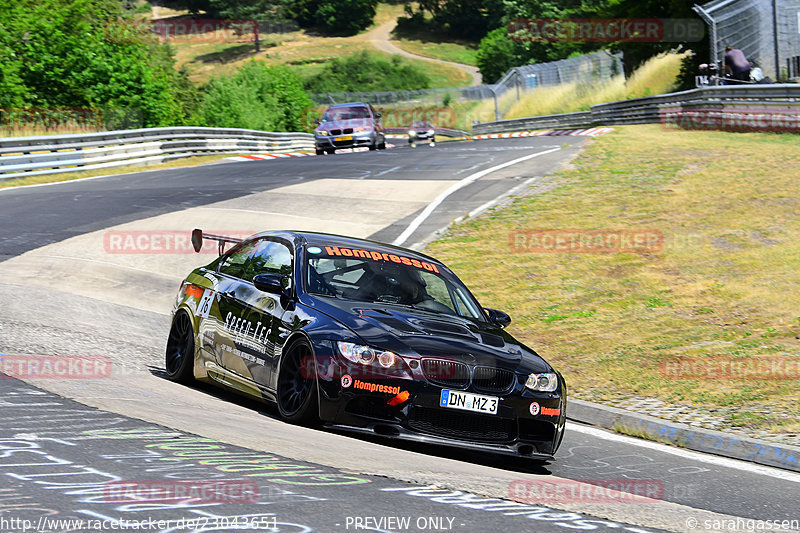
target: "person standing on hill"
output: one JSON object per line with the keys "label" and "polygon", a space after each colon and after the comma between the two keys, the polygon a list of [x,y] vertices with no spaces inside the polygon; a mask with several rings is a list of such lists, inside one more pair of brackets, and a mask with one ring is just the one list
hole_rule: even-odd
{"label": "person standing on hill", "polygon": [[740,49],[736,49],[729,45],[726,47],[725,62],[725,71],[727,75],[729,72],[732,78],[741,81],[749,81],[751,66],[744,54]]}

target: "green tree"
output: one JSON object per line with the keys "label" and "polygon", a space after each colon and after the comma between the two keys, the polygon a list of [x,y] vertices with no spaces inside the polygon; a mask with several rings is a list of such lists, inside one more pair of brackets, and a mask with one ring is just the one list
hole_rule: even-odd
{"label": "green tree", "polygon": [[488,33],[480,42],[477,53],[477,65],[485,83],[493,83],[497,80],[510,68],[516,66],[515,61],[514,44],[509,35],[508,30],[504,27],[500,27]]}
{"label": "green tree", "polygon": [[303,27],[315,27],[327,34],[342,35],[352,35],[368,27],[374,18],[379,0],[285,0],[283,12],[286,17],[296,20]]}
{"label": "green tree", "polygon": [[[416,11],[407,4],[408,17],[401,18],[397,23],[401,28],[405,27],[409,30],[422,30],[423,26],[429,31],[460,39],[478,41],[486,35],[488,31],[501,25],[505,12],[505,2],[500,2],[496,0],[420,0]],[[424,13],[428,13],[431,20],[424,22]]]}
{"label": "green tree", "polygon": [[176,94],[176,87],[181,83],[181,74],[175,71],[172,51],[168,46],[160,44],[142,28],[130,22],[117,0],[21,0],[14,2],[3,0],[0,12],[0,51],[6,60],[2,61],[2,84],[10,85],[0,98],[4,105],[27,107],[76,107],[105,109],[110,116],[134,115],[139,126],[162,126],[182,123],[187,113]]}

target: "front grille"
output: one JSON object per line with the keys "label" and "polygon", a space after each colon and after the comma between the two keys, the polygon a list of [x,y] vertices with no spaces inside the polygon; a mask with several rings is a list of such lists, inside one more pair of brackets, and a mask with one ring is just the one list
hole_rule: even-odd
{"label": "front grille", "polygon": [[330,134],[336,136],[336,135],[340,135],[342,133],[341,129],[332,129],[331,131],[330,129]]}
{"label": "front grille", "polygon": [[345,128],[343,131],[344,134],[352,134],[353,132],[353,128]]}
{"label": "front grille", "polygon": [[501,418],[496,415],[481,415],[444,409],[417,407],[413,409],[407,425],[413,430],[449,438],[483,442],[509,442],[516,439],[516,424],[514,420]]}
{"label": "front grille", "polygon": [[462,388],[466,388],[470,381],[470,376],[469,367],[465,364],[448,360],[436,359],[422,359],[422,368],[426,378],[429,382],[445,387]]}
{"label": "front grille", "polygon": [[480,392],[495,393],[503,393],[508,391],[514,385],[515,374],[507,370],[486,366],[479,366],[474,369],[472,384],[475,390]]}

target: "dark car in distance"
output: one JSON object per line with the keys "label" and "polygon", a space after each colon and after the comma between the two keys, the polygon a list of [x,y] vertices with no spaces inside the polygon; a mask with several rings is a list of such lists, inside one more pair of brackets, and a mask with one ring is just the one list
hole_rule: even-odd
{"label": "dark car in distance", "polygon": [[[165,359],[167,376],[174,381],[202,380],[276,404],[279,415],[288,423],[315,424],[386,437],[545,460],[552,459],[564,435],[567,391],[563,377],[538,354],[503,330],[512,320],[503,312],[482,307],[458,277],[444,264],[424,254],[378,242],[320,233],[283,231],[261,232],[242,241],[193,231],[192,241],[198,251],[204,238],[220,241],[220,257],[190,273],[179,289],[173,312]],[[236,243],[228,252],[221,249],[227,241]]]}
{"label": "dark car in distance", "polygon": [[346,148],[368,147],[370,150],[385,149],[385,131],[380,119],[381,115],[368,103],[355,102],[335,105],[328,108],[317,122],[317,126],[314,131],[315,150],[318,156],[324,153],[333,154],[337,149]]}

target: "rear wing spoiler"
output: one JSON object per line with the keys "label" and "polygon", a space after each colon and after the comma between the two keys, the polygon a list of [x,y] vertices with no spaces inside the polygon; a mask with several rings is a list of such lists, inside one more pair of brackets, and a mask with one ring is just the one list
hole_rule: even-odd
{"label": "rear wing spoiler", "polygon": [[205,233],[200,229],[193,229],[191,236],[191,242],[195,252],[200,252],[203,244],[203,240],[209,240],[219,242],[218,251],[219,255],[223,255],[226,242],[227,243],[239,244],[243,239],[238,238],[216,235]]}

